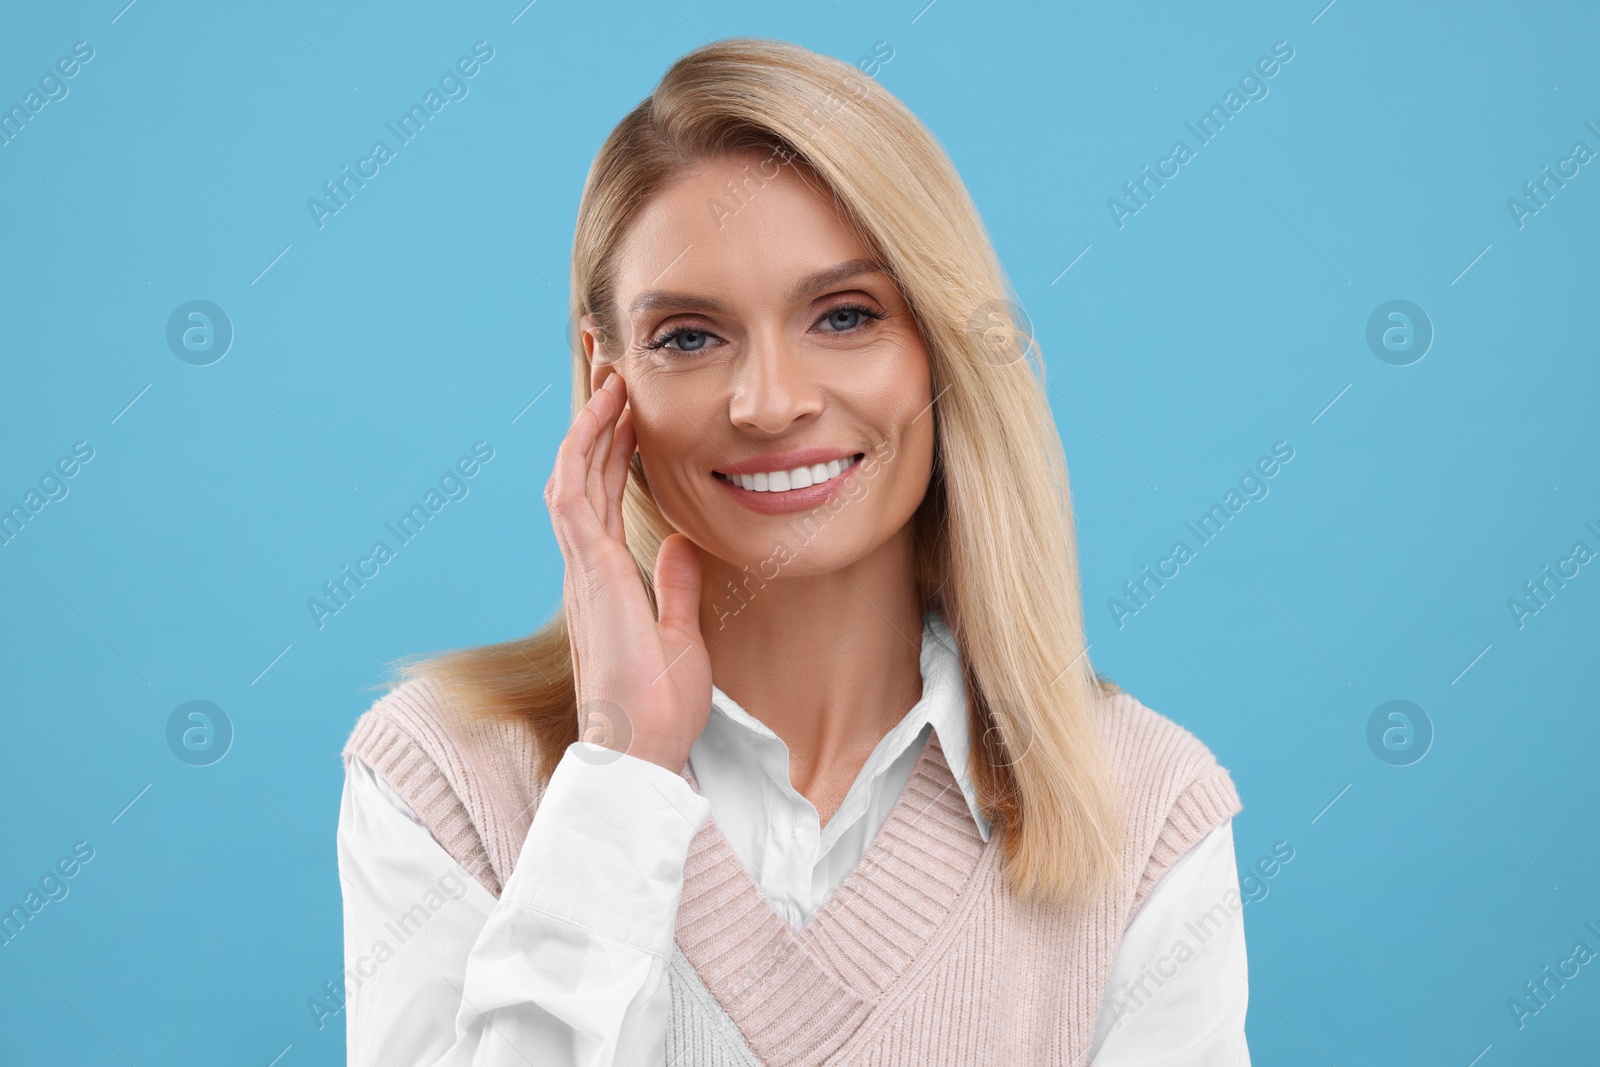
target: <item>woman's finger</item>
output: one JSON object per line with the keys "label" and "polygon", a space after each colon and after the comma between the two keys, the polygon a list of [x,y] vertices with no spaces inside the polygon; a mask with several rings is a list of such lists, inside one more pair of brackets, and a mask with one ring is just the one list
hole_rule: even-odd
{"label": "woman's finger", "polygon": [[625,405],[617,421],[616,436],[605,470],[604,489],[606,504],[606,528],[620,542],[625,536],[623,517],[622,498],[630,464],[636,445],[631,405]]}
{"label": "woman's finger", "polygon": [[573,546],[567,543],[571,536],[593,537],[600,529],[600,519],[587,499],[588,469],[592,450],[617,400],[609,390],[601,390],[591,397],[578,414],[557,452],[552,476],[546,488],[546,502],[564,552]]}
{"label": "woman's finger", "polygon": [[702,569],[694,545],[686,535],[676,532],[664,538],[659,550],[655,568],[655,583],[659,608],[659,627],[682,641],[695,641],[699,632],[698,614],[701,596]]}
{"label": "woman's finger", "polygon": [[608,397],[606,409],[600,413],[601,427],[589,456],[585,474],[585,488],[598,522],[604,529],[608,524],[604,478],[606,462],[612,451],[616,420],[623,406],[623,399],[619,392],[620,386],[620,376],[614,373],[607,378],[602,390]]}

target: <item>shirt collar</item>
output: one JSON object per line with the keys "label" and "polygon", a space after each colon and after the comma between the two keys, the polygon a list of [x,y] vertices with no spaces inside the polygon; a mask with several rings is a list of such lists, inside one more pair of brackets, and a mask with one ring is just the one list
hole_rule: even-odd
{"label": "shirt collar", "polygon": [[[943,754],[960,788],[982,839],[988,842],[992,826],[979,809],[976,790],[967,772],[970,741],[965,684],[956,642],[936,610],[925,613],[920,653],[920,668],[923,685],[922,697],[877,745],[863,769],[870,777],[881,773],[911,745],[929,723],[937,735]],[[763,738],[782,743],[772,730],[743,709],[714,683],[712,687],[712,707],[726,723],[737,724]],[[707,729],[718,729],[718,715],[713,715]]]}

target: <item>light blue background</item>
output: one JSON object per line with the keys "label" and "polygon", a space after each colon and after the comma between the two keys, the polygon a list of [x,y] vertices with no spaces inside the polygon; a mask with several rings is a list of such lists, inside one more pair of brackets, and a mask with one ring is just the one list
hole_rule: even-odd
{"label": "light blue background", "polygon": [[[1256,1063],[1506,1065],[1595,1063],[1600,963],[1591,963],[1519,1030],[1506,1002],[1600,923],[1595,775],[1600,564],[1589,564],[1520,629],[1506,602],[1580,540],[1600,551],[1596,335],[1600,162],[1590,163],[1520,229],[1506,203],[1579,140],[1600,151],[1600,18],[1591,4],[1461,0],[1415,3],[1066,4],[732,3],[342,5],[101,1],[5,6],[0,33],[0,105],[11,106],[79,39],[95,56],[0,154],[1,504],[9,508],[79,439],[95,456],[0,554],[5,758],[0,903],[9,907],[80,839],[96,855],[0,955],[0,1063],[319,1065],[342,1062],[343,1016],[319,1031],[306,1003],[342,972],[339,885],[332,863],[344,740],[391,657],[526,634],[560,605],[560,561],[540,494],[567,420],[566,263],[580,185],[600,141],[676,56],[710,38],[780,36],[853,62],[886,40],[894,55],[878,76],[945,144],[979,205],[1040,341],[1073,478],[1094,662],[1145,702],[1195,731],[1231,770],[1246,805],[1235,826],[1241,868],[1287,840],[1295,854],[1245,912],[1253,988],[1248,1031]],[[305,204],[480,39],[496,50],[469,87],[321,230]],[[1280,439],[1296,450],[1269,488],[1121,629],[1106,604]],[[320,630],[305,605],[480,439],[495,457],[410,545]],[[1295,54],[1212,143],[1120,230],[1106,201],[1157,159],[1278,40]],[[164,341],[172,310],[197,297],[223,306],[237,333],[227,357],[203,368],[177,360]],[[221,762],[194,768],[167,749],[167,717],[193,698],[223,706],[237,734]],[[1421,362],[1392,367],[1366,346],[1367,316],[1391,298],[1419,303],[1437,332]],[[1368,715],[1396,697],[1421,705],[1437,735],[1420,763],[1390,767],[1367,747]]]}

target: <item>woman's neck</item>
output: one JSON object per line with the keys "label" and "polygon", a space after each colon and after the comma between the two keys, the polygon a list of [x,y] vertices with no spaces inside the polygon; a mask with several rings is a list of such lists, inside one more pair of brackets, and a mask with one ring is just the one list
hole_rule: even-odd
{"label": "woman's neck", "polygon": [[[703,557],[702,629],[716,685],[782,739],[790,752],[790,784],[816,806],[825,824],[879,741],[921,697],[921,641],[923,625],[908,530],[904,536],[890,539],[874,553],[836,571],[818,575],[762,579],[720,560]],[[730,611],[721,592],[729,581],[746,583]]]}

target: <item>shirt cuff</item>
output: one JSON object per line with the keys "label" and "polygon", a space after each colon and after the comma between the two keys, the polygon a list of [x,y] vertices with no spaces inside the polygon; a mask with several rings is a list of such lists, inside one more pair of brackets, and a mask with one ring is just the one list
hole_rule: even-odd
{"label": "shirt cuff", "polygon": [[671,953],[688,849],[693,838],[710,819],[710,800],[694,791],[684,777],[654,763],[582,740],[568,746],[539,802],[514,871],[503,888],[502,900],[532,909],[666,959]]}

